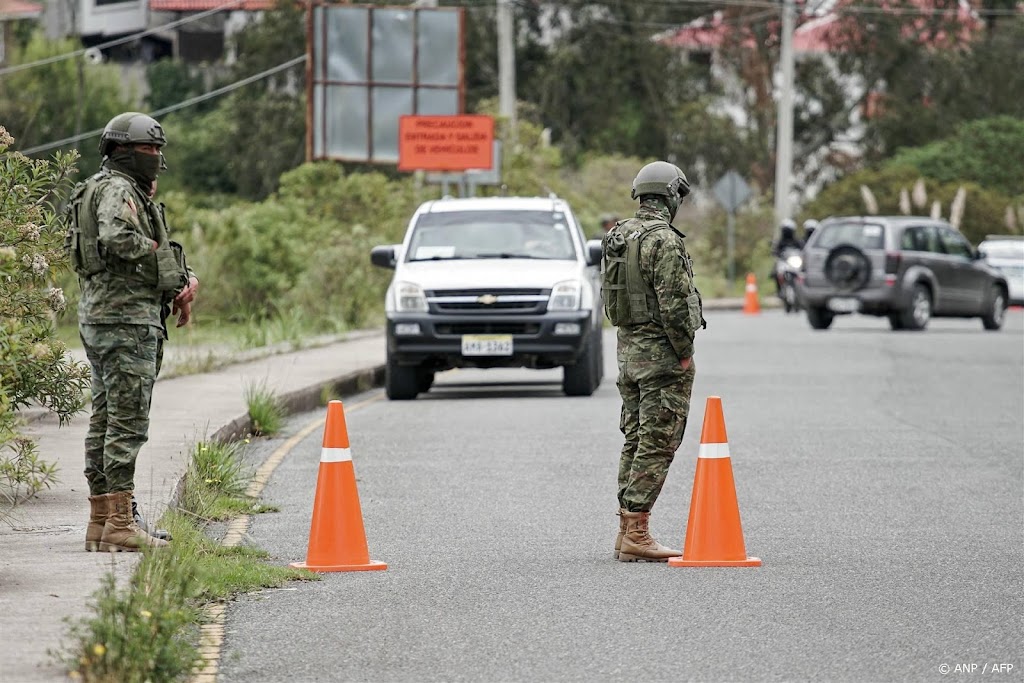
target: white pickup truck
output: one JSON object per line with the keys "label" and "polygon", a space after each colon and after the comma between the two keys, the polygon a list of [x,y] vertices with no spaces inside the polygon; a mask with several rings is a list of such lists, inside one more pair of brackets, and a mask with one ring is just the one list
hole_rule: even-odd
{"label": "white pickup truck", "polygon": [[458,367],[492,368],[496,367],[563,368],[563,391],[570,396],[588,396],[594,392],[603,377],[602,335],[603,310],[599,269],[602,244],[597,240],[587,241],[568,203],[556,197],[495,197],[433,200],[422,204],[412,217],[402,244],[376,246],[371,253],[372,264],[396,270],[386,295],[387,337],[386,393],[390,399],[408,400],[430,389],[436,372]]}

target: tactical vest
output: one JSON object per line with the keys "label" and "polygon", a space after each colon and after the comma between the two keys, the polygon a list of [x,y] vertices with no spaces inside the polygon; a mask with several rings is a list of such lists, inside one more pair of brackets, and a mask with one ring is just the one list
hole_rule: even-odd
{"label": "tactical vest", "polygon": [[[631,219],[618,223],[602,240],[602,290],[606,315],[613,326],[645,324],[655,319],[651,311],[656,305],[656,296],[654,291],[643,279],[640,266],[640,250],[643,239],[653,233],[671,227],[662,220],[637,221]],[[638,227],[624,234],[619,229],[630,220],[639,223]]]}
{"label": "tactical vest", "polygon": [[93,205],[95,194],[100,187],[114,178],[110,170],[104,169],[75,187],[69,199],[68,211],[68,225],[64,245],[73,269],[80,278],[87,279],[103,271],[110,272],[154,287],[161,292],[178,292],[187,284],[187,273],[169,242],[162,206],[158,207],[135,190],[135,197],[140,208],[139,219],[145,225],[152,228],[153,238],[159,246],[155,252],[146,255],[137,261],[127,261],[105,251],[99,241],[99,228]]}

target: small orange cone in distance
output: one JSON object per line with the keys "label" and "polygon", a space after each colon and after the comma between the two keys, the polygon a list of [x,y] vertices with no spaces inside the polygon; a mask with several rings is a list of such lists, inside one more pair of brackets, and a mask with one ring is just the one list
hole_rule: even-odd
{"label": "small orange cone in distance", "polygon": [[316,572],[331,572],[385,570],[388,564],[370,560],[368,551],[342,401],[329,401],[306,559],[305,563],[290,563],[292,567],[306,569]]}
{"label": "small orange cone in distance", "polygon": [[761,566],[762,562],[759,558],[747,557],[744,542],[721,401],[721,397],[709,397],[707,401],[687,527],[682,557],[671,557],[668,562],[671,567],[738,567]]}
{"label": "small orange cone in distance", "polygon": [[748,273],[746,280],[744,305],[743,309],[743,313],[748,314],[758,314],[761,310],[756,279],[754,273]]}

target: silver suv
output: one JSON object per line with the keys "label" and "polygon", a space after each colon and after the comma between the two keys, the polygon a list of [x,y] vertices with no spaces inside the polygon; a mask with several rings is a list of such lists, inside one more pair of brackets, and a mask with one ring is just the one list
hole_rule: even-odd
{"label": "silver suv", "polygon": [[814,233],[804,248],[802,271],[797,284],[798,292],[813,329],[828,329],[836,315],[856,313],[887,317],[893,330],[923,330],[932,317],[980,317],[986,330],[997,330],[1002,327],[1008,300],[1008,289],[1005,277],[987,263],[963,236],[946,222],[927,218],[902,216],[830,217]]}
{"label": "silver suv", "polygon": [[587,241],[568,203],[556,197],[494,197],[438,200],[424,203],[411,218],[403,244],[375,246],[370,256],[373,264],[396,270],[386,296],[387,337],[386,392],[391,400],[409,400],[430,389],[435,373],[452,368],[475,367],[563,368],[563,392],[574,397],[593,394],[603,378],[602,324],[603,318],[599,268],[602,244],[596,240]]}

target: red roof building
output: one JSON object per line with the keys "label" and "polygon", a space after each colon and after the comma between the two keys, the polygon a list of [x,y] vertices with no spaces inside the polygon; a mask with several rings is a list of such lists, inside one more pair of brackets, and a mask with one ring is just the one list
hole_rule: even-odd
{"label": "red roof building", "polygon": [[[819,54],[840,51],[839,41],[844,17],[860,20],[871,13],[843,14],[842,7],[853,4],[853,0],[834,0],[818,3],[812,13],[798,11],[797,24],[793,37],[794,52],[798,54]],[[714,52],[736,39],[736,31],[744,25],[739,17],[727,18],[724,11],[717,11],[712,15],[695,20],[675,30],[661,34],[660,43],[695,52]],[[968,0],[959,0],[956,17],[963,29],[959,39],[965,40],[982,27],[982,22]],[[780,26],[779,13],[773,9],[765,13],[758,12],[746,18],[747,23],[759,23],[768,22],[768,29],[777,41]],[[908,36],[913,35],[922,15],[908,13],[905,18]],[[923,13],[932,7],[931,0],[914,0]],[[753,36],[748,34],[742,37],[743,43],[752,45]],[[932,39],[938,42],[942,42],[946,36],[939,34]],[[882,11],[887,3],[883,1],[876,6]]]}
{"label": "red roof building", "polygon": [[0,0],[0,20],[5,22],[12,20],[37,18],[41,16],[44,8],[41,4],[30,2],[23,0]]}
{"label": "red roof building", "polygon": [[274,5],[274,0],[240,0],[236,3],[228,4],[230,0],[150,0],[149,5],[152,12],[200,12],[220,8],[230,11],[263,11],[272,9]]}

